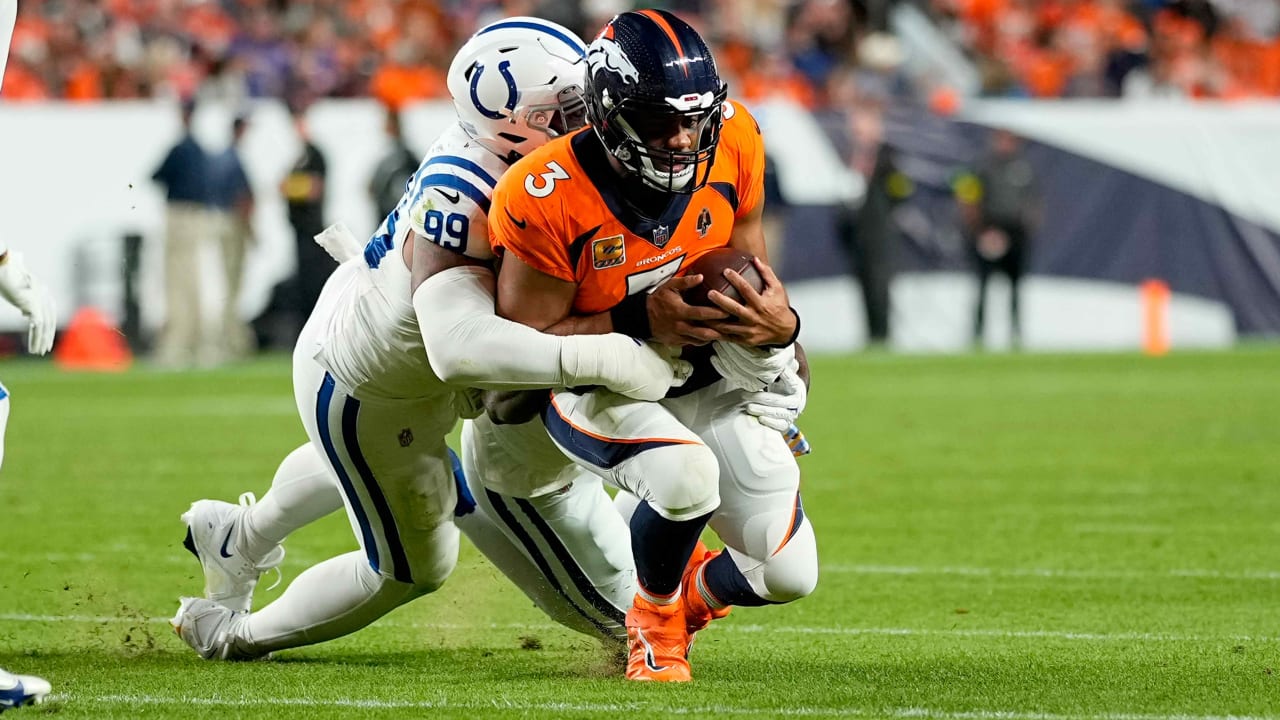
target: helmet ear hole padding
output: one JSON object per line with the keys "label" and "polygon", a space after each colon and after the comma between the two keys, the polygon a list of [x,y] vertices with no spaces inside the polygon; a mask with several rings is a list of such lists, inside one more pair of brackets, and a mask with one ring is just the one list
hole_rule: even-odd
{"label": "helmet ear hole padding", "polygon": [[[727,86],[720,78],[709,48],[694,29],[671,14],[657,9],[618,14],[591,44],[587,52],[586,98],[588,117],[595,132],[626,173],[663,192],[691,193],[707,184],[718,141]],[[689,149],[671,149],[666,142],[683,125],[692,130],[693,142]]]}
{"label": "helmet ear hole padding", "polygon": [[511,163],[553,138],[569,133],[585,125],[585,106],[582,99],[581,79],[585,71],[585,44],[571,31],[555,23],[533,17],[513,17],[486,25],[468,40],[456,54],[446,77],[460,124],[476,142]]}

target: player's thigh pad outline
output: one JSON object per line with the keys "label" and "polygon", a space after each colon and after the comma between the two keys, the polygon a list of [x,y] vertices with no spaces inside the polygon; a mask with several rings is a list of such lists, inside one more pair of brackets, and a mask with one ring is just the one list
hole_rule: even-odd
{"label": "player's thigh pad outline", "polygon": [[297,392],[301,411],[310,410],[303,418],[311,440],[321,449],[339,482],[352,525],[372,567],[380,575],[430,591],[439,586],[451,572],[457,560],[458,530],[451,522],[457,501],[452,462],[444,442],[440,409],[423,402],[381,403],[360,402],[317,365],[307,375],[321,374],[320,381],[302,384],[314,388],[311,393]]}
{"label": "player's thigh pad outline", "polygon": [[690,520],[714,511],[719,504],[718,469],[715,456],[697,435],[660,404],[635,400],[601,389],[588,392],[562,391],[553,394],[552,401],[543,412],[543,421],[552,440],[571,460],[619,488],[626,490],[649,502],[656,512],[672,521]]}
{"label": "player's thigh pad outline", "polygon": [[731,390],[721,382],[687,396],[663,402],[677,415],[687,420],[718,460],[721,504],[708,523],[729,549],[731,557],[760,597],[773,602],[787,602],[810,594],[816,585],[819,570],[813,527],[805,515],[799,491],[800,470],[782,435],[747,415]]}
{"label": "player's thigh pad outline", "polygon": [[461,448],[467,475],[479,479],[485,488],[510,496],[526,498],[540,496],[566,487],[584,471],[568,459],[551,439],[541,421],[537,420],[520,424],[494,424],[486,414],[464,422],[461,434]]}

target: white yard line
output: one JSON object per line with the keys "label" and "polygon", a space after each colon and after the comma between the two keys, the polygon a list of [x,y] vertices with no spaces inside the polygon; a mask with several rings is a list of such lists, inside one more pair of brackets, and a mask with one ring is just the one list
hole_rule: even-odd
{"label": "white yard line", "polygon": [[821,572],[844,574],[891,575],[933,575],[987,577],[1034,577],[1094,580],[1173,578],[1203,578],[1244,581],[1280,581],[1280,570],[1250,570],[1232,571],[1212,569],[1174,569],[1150,571],[1130,570],[1030,568],[1009,568],[950,566],[904,566],[861,564],[837,564],[822,565]]}
{"label": "white yard line", "polygon": [[988,710],[950,711],[919,707],[857,708],[789,707],[757,707],[722,705],[676,707],[660,703],[607,703],[535,702],[521,700],[457,701],[444,698],[433,700],[385,700],[374,698],[235,698],[120,694],[112,695],[68,694],[50,698],[76,704],[167,706],[171,705],[240,708],[263,707],[342,707],[376,709],[494,710],[598,713],[627,713],[648,712],[663,715],[725,716],[850,717],[889,717],[910,720],[920,718],[938,718],[942,720],[1275,720],[1261,716],[1178,715],[1125,713],[1061,714],[1016,710]]}
{"label": "white yard line", "polygon": [[[1280,642],[1280,637],[1241,635],[1201,635],[1170,633],[1127,632],[1105,633],[1052,630],[1018,630],[951,628],[836,627],[792,626],[770,626],[727,622],[716,626],[722,631],[740,633],[846,636],[926,636],[1016,639],[1047,639],[1094,642],[1130,642],[1265,643]],[[422,623],[390,619],[378,622],[377,626],[429,630],[493,630],[541,632],[561,627],[551,623]],[[93,624],[168,623],[169,617],[128,617],[77,615],[45,615],[10,613],[0,615],[0,621],[42,623],[76,622]]]}

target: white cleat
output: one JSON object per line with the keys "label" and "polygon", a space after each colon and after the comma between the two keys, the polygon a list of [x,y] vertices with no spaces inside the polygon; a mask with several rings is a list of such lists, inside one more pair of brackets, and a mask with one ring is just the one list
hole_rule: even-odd
{"label": "white cleat", "polygon": [[284,556],[284,548],[279,544],[261,558],[249,558],[240,551],[238,538],[244,533],[238,524],[243,515],[257,500],[252,493],[243,493],[239,505],[213,500],[196,501],[181,517],[188,529],[183,545],[198,558],[202,566],[205,578],[205,597],[223,605],[235,612],[248,612],[251,606],[254,589],[262,572],[279,566]]}
{"label": "white cleat", "polygon": [[179,637],[191,647],[203,658],[209,660],[247,660],[256,657],[238,650],[230,633],[236,621],[245,614],[235,612],[216,602],[202,598],[185,598],[180,598],[180,607],[170,623]]}
{"label": "white cleat", "polygon": [[12,674],[0,669],[0,712],[12,708],[42,703],[51,690],[51,684],[44,679],[33,676]]}

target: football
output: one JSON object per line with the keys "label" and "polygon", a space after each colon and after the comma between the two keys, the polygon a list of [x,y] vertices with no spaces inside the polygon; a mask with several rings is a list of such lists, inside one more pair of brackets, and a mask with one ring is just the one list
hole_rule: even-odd
{"label": "football", "polygon": [[702,282],[684,292],[684,301],[691,305],[718,307],[707,297],[710,291],[715,290],[738,302],[743,302],[739,292],[723,274],[724,270],[731,269],[740,274],[744,280],[759,292],[764,290],[764,281],[753,262],[754,256],[730,247],[713,249],[700,256],[685,269],[684,275],[702,274],[703,278]]}

